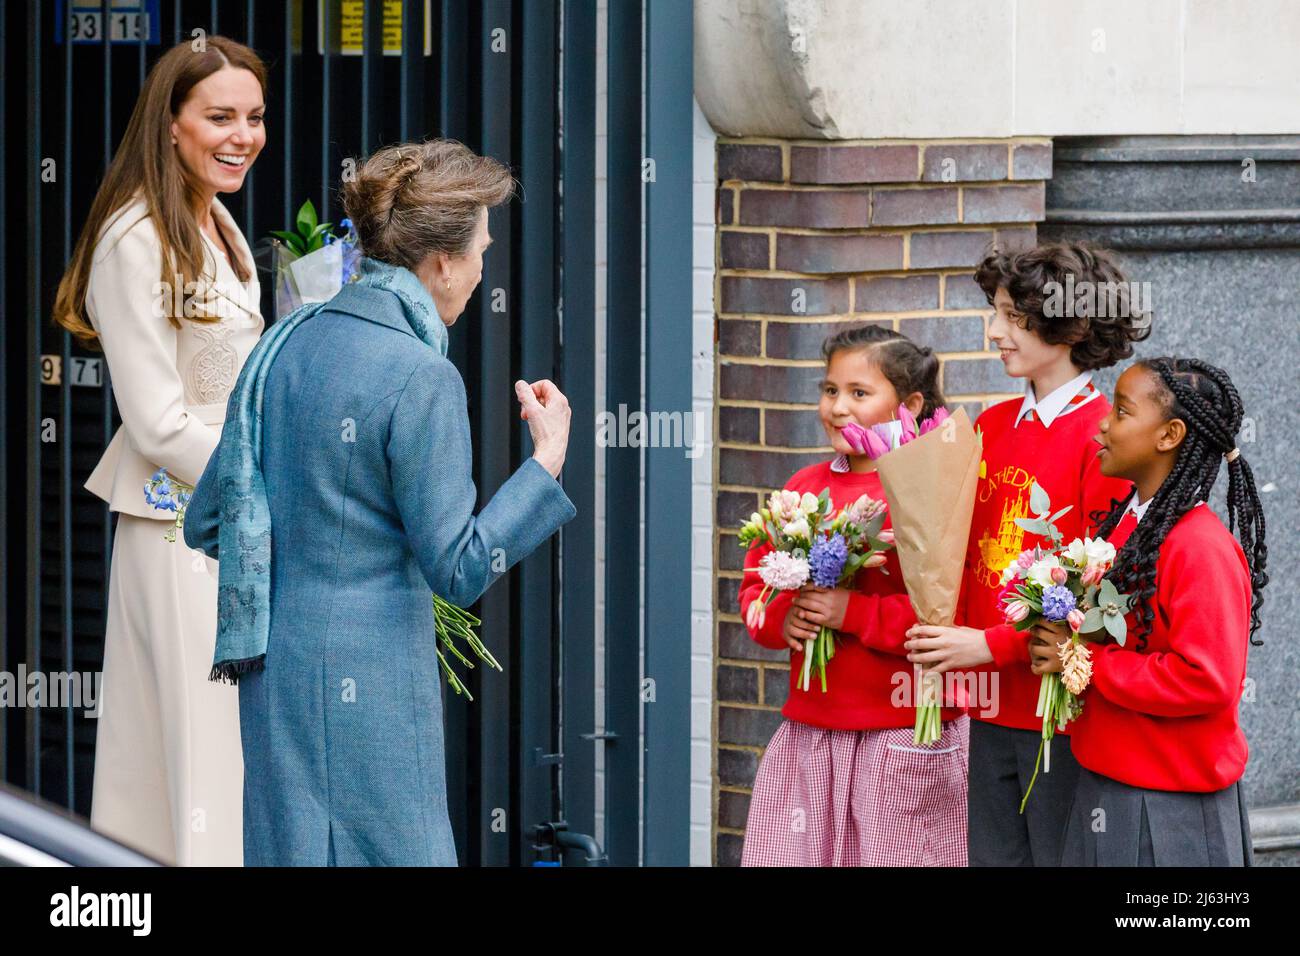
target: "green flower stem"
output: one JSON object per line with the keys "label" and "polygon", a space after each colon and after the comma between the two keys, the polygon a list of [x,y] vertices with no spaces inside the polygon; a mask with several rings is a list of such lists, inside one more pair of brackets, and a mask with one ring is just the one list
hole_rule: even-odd
{"label": "green flower stem", "polygon": [[[466,643],[478,658],[499,671],[503,669],[473,629],[482,624],[481,620],[467,611],[451,604],[435,594],[433,598],[435,617],[435,632],[439,641],[445,649],[465,666],[472,669],[475,665],[457,646],[453,638],[458,638]],[[472,703],[473,698],[465,684],[455,673],[442,649],[437,649],[439,661],[450,687],[458,694],[466,696]]]}

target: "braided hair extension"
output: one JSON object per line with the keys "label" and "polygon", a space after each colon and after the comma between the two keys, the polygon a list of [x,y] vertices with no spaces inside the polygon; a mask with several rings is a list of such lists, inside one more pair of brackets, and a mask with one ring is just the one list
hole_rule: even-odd
{"label": "braided hair extension", "polygon": [[[1108,577],[1121,592],[1136,592],[1140,650],[1144,650],[1155,614],[1151,604],[1156,592],[1156,564],[1159,548],[1170,530],[1198,501],[1207,501],[1224,459],[1228,461],[1227,511],[1229,530],[1236,533],[1245,554],[1251,579],[1252,594],[1250,638],[1253,645],[1264,643],[1253,639],[1261,624],[1262,591],[1268,582],[1264,514],[1251,468],[1237,448],[1235,436],[1242,423],[1243,407],[1240,396],[1225,370],[1196,359],[1162,357],[1138,361],[1138,365],[1150,372],[1162,387],[1167,419],[1179,418],[1186,423],[1187,432],[1172,471],[1155,494],[1140,524],[1123,546]],[[1105,539],[1120,521],[1135,490],[1121,501],[1113,499],[1109,512],[1096,512],[1090,517],[1101,522],[1097,535]]]}

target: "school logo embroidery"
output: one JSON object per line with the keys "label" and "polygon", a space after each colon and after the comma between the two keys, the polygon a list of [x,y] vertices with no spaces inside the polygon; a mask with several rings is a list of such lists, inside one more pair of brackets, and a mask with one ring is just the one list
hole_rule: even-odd
{"label": "school logo embroidery", "polygon": [[1010,465],[988,476],[986,463],[981,461],[981,470],[988,477],[979,484],[978,500],[982,505],[1001,493],[1006,494],[1003,509],[999,518],[995,537],[987,527],[977,543],[978,548],[977,579],[983,586],[990,589],[999,587],[1002,571],[1017,558],[1023,549],[1023,540],[1026,533],[1016,522],[1016,518],[1031,517],[1029,505],[1030,490],[1036,479],[1022,467]]}

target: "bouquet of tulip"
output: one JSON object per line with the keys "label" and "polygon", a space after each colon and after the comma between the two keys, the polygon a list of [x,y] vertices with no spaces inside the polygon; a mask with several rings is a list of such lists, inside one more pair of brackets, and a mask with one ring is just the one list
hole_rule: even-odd
{"label": "bouquet of tulip", "polygon": [[169,475],[165,468],[159,468],[144,485],[144,495],[147,503],[155,508],[174,512],[176,517],[174,522],[163,536],[168,543],[175,543],[177,531],[183,529],[185,512],[194,492],[194,487]]}
{"label": "bouquet of tulip", "polygon": [[1056,731],[1061,730],[1080,713],[1083,704],[1078,698],[1091,679],[1091,652],[1079,634],[1104,630],[1122,646],[1126,639],[1125,615],[1133,603],[1134,595],[1120,595],[1112,582],[1104,579],[1115,559],[1115,547],[1105,540],[1084,537],[1065,544],[1054,522],[1071,510],[1071,506],[1052,514],[1049,496],[1036,482],[1031,487],[1030,510],[1036,517],[1015,519],[1021,528],[1049,539],[1051,547],[1026,550],[1002,572],[1000,600],[1006,620],[1023,632],[1041,621],[1068,624],[1071,637],[1058,648],[1063,667],[1061,674],[1042,674],[1036,714],[1042,718],[1042,737],[1033,776],[1019,809],[1022,814],[1041,764],[1044,773],[1050,772],[1050,743]]}
{"label": "bouquet of tulip", "polygon": [[[905,584],[919,623],[950,626],[955,618],[978,476],[982,444],[963,409],[951,414],[941,407],[929,418],[919,423],[906,407],[900,404],[895,420],[865,428],[852,423],[841,432],[857,454],[866,454],[874,460],[891,508],[892,523]],[[941,738],[941,703],[937,676],[920,668],[917,683],[914,740],[917,745],[929,745]]]}
{"label": "bouquet of tulip", "polygon": [[[827,487],[818,496],[787,490],[772,492],[765,508],[755,513],[740,529],[739,544],[747,548],[757,541],[773,547],[759,562],[758,572],[765,586],[746,610],[746,624],[752,631],[764,626],[767,607],[779,591],[796,590],[809,582],[821,588],[851,587],[859,570],[882,566],[885,561],[884,551],[892,545],[892,533],[882,530],[887,505],[865,495],[836,512]],[[805,641],[803,664],[798,685],[802,691],[809,691],[814,667],[824,693],[827,689],[826,666],[835,653],[834,631],[822,625],[816,638]]]}

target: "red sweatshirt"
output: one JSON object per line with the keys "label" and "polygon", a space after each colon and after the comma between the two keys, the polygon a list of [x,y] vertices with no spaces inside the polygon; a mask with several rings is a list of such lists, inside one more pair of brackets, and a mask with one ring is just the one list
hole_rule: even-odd
{"label": "red sweatshirt", "polygon": [[[1156,571],[1155,617],[1145,650],[1137,650],[1135,611],[1128,616],[1129,637],[1124,648],[1110,640],[1093,647],[1093,673],[1080,716],[1073,722],[1072,752],[1082,767],[1132,786],[1168,791],[1213,792],[1229,786],[1242,777],[1249,752],[1239,721],[1238,708],[1247,662],[1252,592],[1247,560],[1238,542],[1209,507],[1200,503],[1182,517],[1160,546]],[[1138,524],[1130,511],[1108,539],[1119,549]]]}
{"label": "red sweatshirt", "polygon": [[[915,721],[913,666],[906,660],[905,633],[916,621],[895,551],[890,549],[883,569],[865,569],[859,572],[838,637],[835,655],[827,665],[827,691],[823,693],[819,679],[814,677],[809,691],[797,688],[803,660],[803,651],[791,651],[791,691],[782,712],[785,718],[828,729],[861,730],[911,726]],[[829,486],[832,503],[837,509],[866,494],[877,500],[886,500],[877,472],[837,474],[826,461],[798,471],[785,485],[786,489],[817,494]],[[768,606],[764,626],[750,637],[765,647],[781,650],[789,648],[782,635],[785,618],[791,608],[795,592],[779,592]],[[741,618],[764,586],[756,570],[761,558],[772,550],[769,545],[757,543],[748,549],[740,594]],[[964,711],[954,708],[943,708],[941,720],[955,720]],[[884,528],[892,527],[887,515]]]}
{"label": "red sweatshirt", "polygon": [[1029,669],[1028,642],[1030,633],[1006,624],[998,599],[1001,572],[1024,551],[1037,545],[1050,547],[1050,540],[1020,528],[1013,519],[1032,516],[1029,509],[1030,488],[1035,481],[1048,493],[1054,513],[1070,505],[1074,508],[1055,522],[1066,543],[1094,530],[1088,515],[1095,510],[1109,511],[1111,500],[1128,496],[1131,483],[1103,476],[1096,458],[1098,425],[1110,412],[1110,402],[1101,394],[1074,410],[1056,417],[1049,429],[1040,420],[1025,420],[1014,426],[1023,399],[1008,400],[986,409],[976,421],[983,436],[983,457],[972,521],[958,624],[982,629],[995,662],[988,669],[999,669],[997,708],[971,709],[971,717],[1014,729],[1041,730],[1042,719],[1035,714],[1041,678]]}

